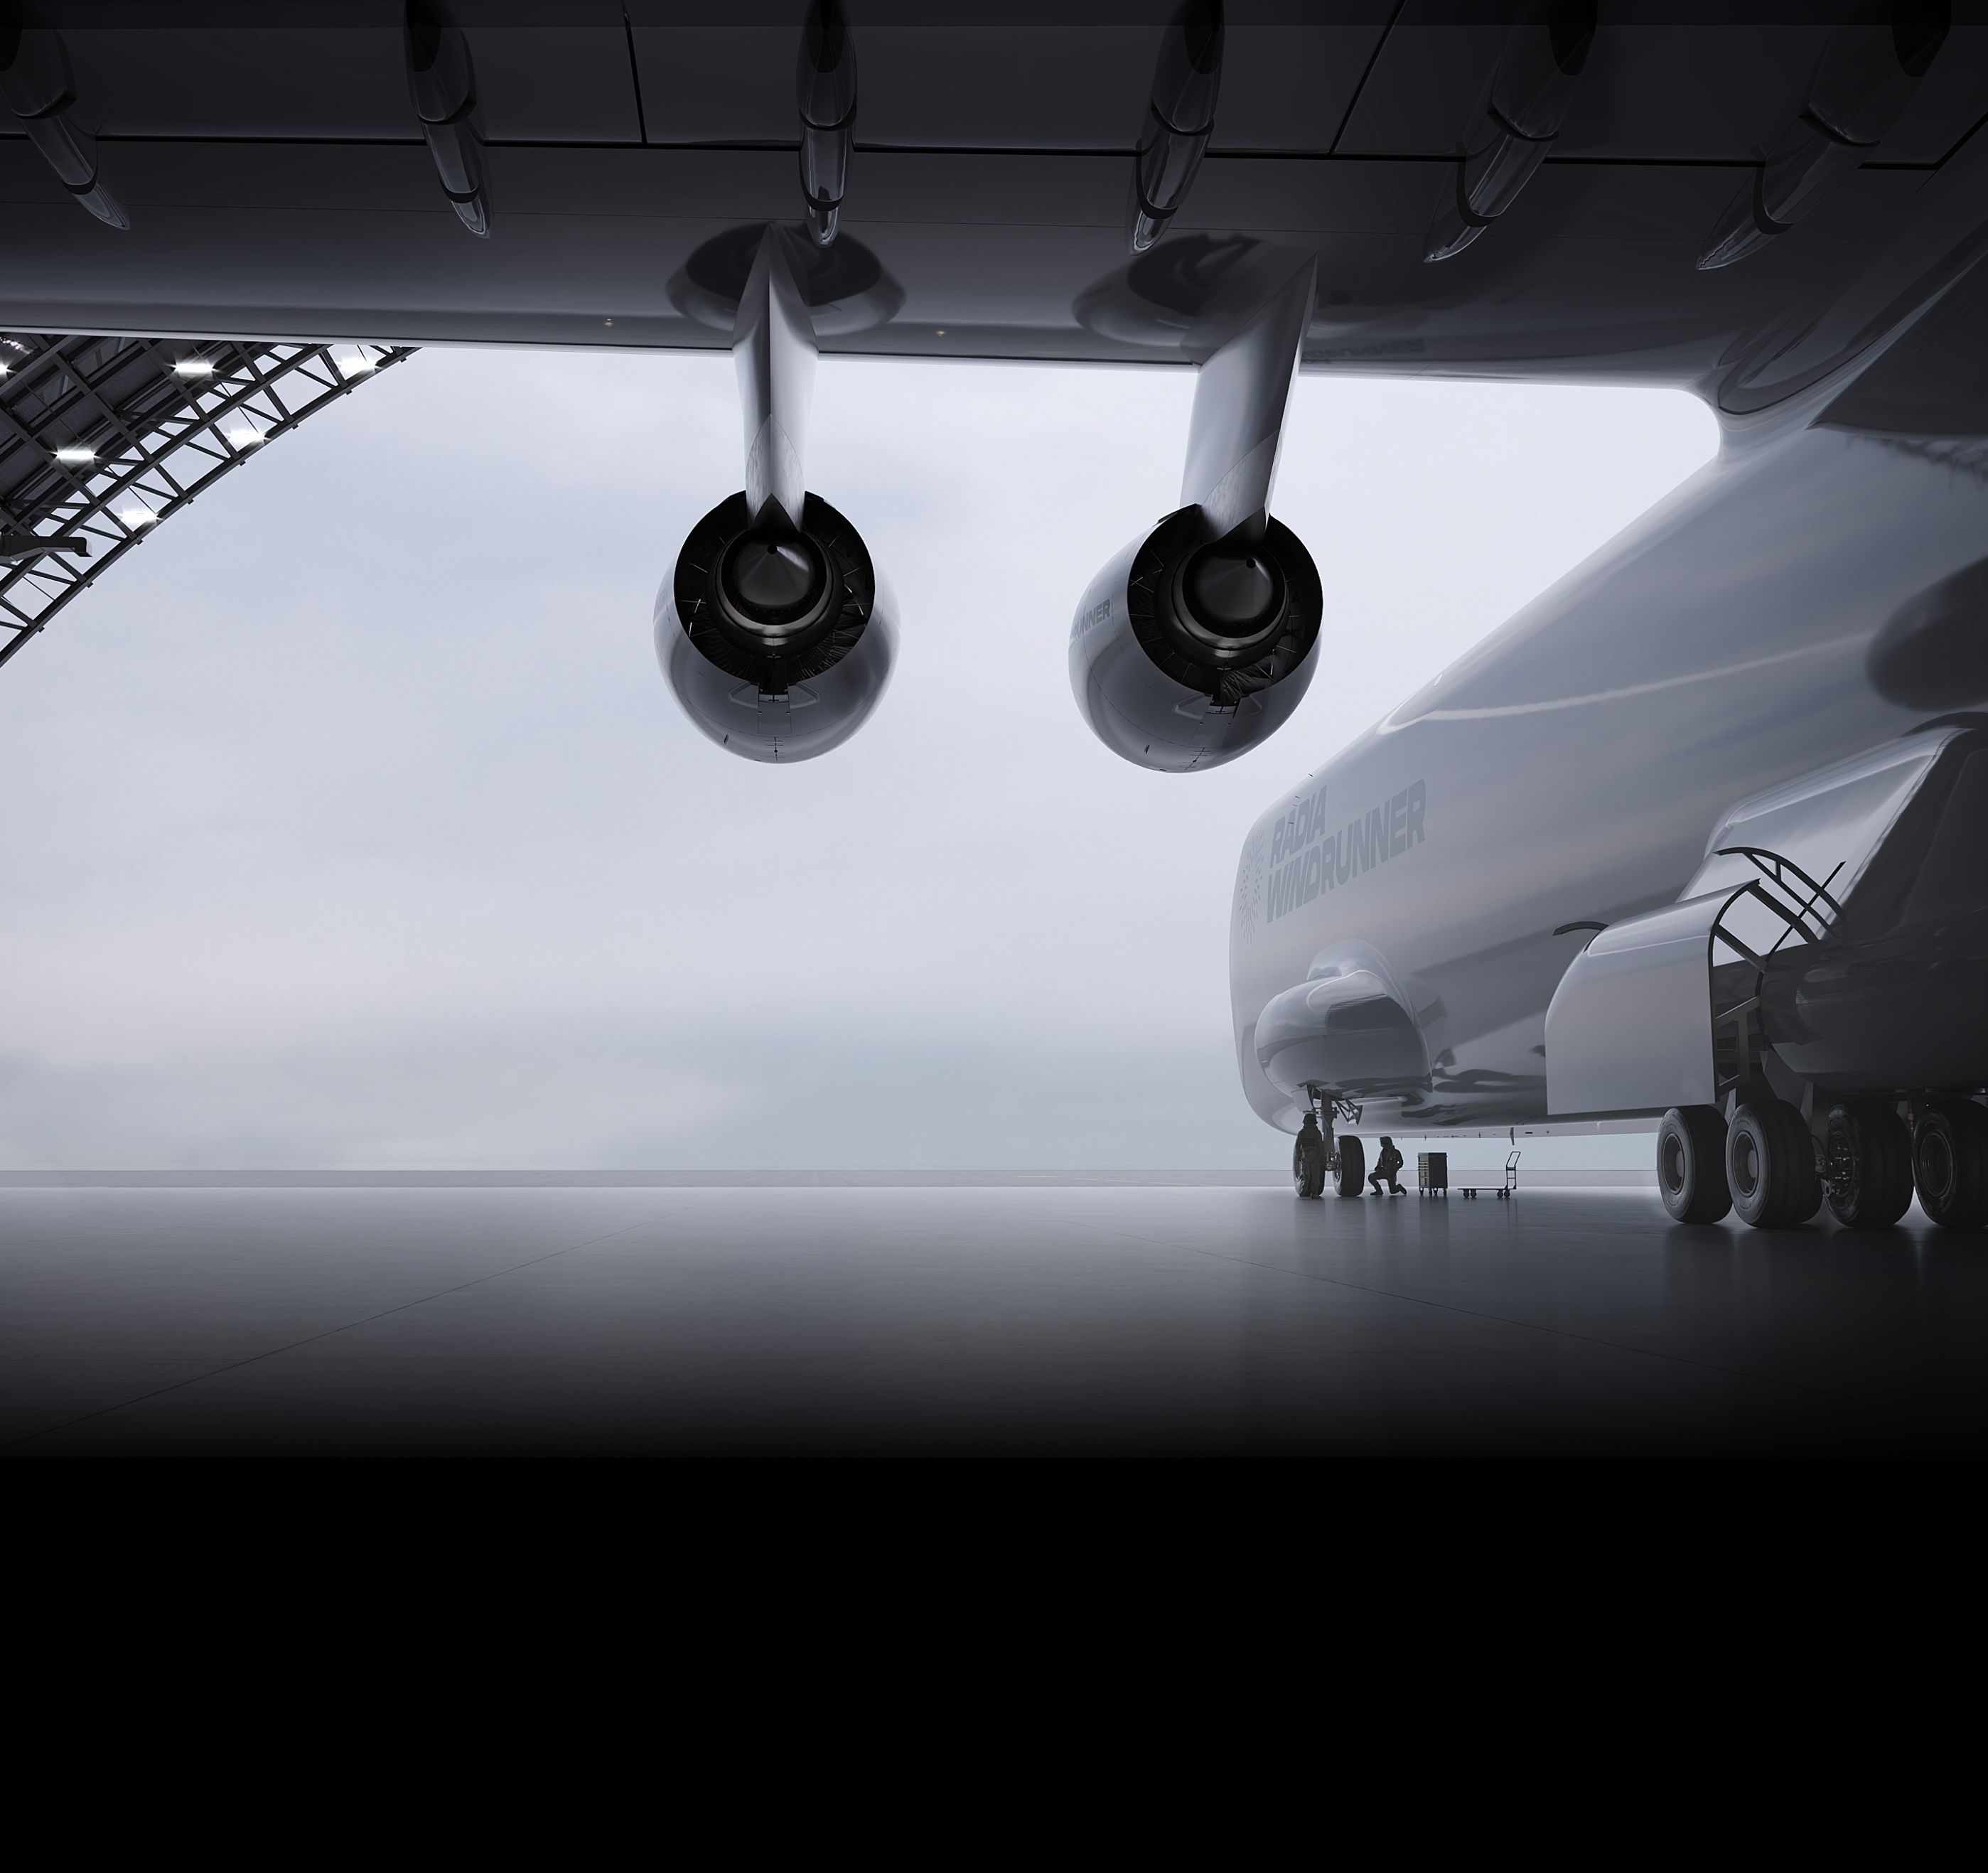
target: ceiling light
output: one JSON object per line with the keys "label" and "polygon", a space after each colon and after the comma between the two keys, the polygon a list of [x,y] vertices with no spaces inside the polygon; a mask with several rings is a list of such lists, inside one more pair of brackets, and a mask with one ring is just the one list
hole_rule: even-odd
{"label": "ceiling light", "polygon": [[76,446],[59,448],[54,451],[55,458],[58,461],[71,465],[81,465],[93,463],[96,459],[95,451],[87,447]]}
{"label": "ceiling light", "polygon": [[117,517],[128,529],[134,530],[156,523],[160,517],[150,509],[141,508],[120,512]]}
{"label": "ceiling light", "polygon": [[259,445],[266,439],[262,432],[250,428],[236,428],[226,432],[226,440],[237,448],[246,448]]}
{"label": "ceiling light", "polygon": [[376,369],[376,361],[370,356],[361,354],[353,358],[340,360],[339,368],[342,375],[348,377],[370,372]]}
{"label": "ceiling light", "polygon": [[215,367],[211,360],[200,357],[188,357],[178,360],[173,367],[175,374],[187,378],[205,377],[212,374]]}

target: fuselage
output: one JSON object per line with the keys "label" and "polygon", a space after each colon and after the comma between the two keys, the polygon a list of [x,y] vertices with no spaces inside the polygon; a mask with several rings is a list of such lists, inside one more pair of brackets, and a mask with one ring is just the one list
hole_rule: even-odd
{"label": "fuselage", "polygon": [[1426,1090],[1371,1099],[1363,1131],[1393,1120],[1415,1130],[1539,1123],[1547,1117],[1544,1020],[1555,987],[1588,933],[1560,926],[1616,920],[1674,899],[1700,864],[1709,833],[1733,801],[1787,776],[1904,732],[1941,712],[1872,671],[1873,639],[1919,593],[1980,557],[1988,532],[1988,473],[1964,447],[1834,427],[1822,420],[1729,445],[1713,463],[1330,762],[1278,796],[1244,841],[1232,911],[1230,986],[1239,1066],[1250,1104],[1269,1122],[1295,1131],[1303,1108],[1267,1079],[1256,1057],[1256,1021],[1268,1001],[1347,958],[1380,975],[1412,1013],[1427,1056]]}

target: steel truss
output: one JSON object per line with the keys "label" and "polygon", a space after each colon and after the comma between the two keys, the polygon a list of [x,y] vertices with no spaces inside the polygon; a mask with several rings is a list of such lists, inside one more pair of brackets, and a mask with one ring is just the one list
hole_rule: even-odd
{"label": "steel truss", "polygon": [[161,522],[261,448],[413,352],[413,347],[367,343],[304,344],[10,333],[0,336],[0,665],[9,660],[63,607]]}

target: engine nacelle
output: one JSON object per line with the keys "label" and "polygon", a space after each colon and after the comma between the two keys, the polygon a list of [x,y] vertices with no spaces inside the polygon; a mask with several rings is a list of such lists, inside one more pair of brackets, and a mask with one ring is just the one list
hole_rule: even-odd
{"label": "engine nacelle", "polygon": [[693,529],[657,600],[654,616],[657,651],[664,673],[683,709],[705,735],[733,752],[755,761],[789,762],[811,758],[841,744],[869,717],[888,685],[896,651],[895,606],[859,534],[841,515],[813,493],[806,495],[798,532],[774,509],[756,526],[742,492],[718,505]]}
{"label": "engine nacelle", "polygon": [[1069,644],[1071,681],[1080,708],[1100,741],[1134,764],[1159,771],[1184,772],[1219,766],[1265,739],[1290,715],[1306,691],[1315,667],[1322,609],[1322,587],[1311,557],[1296,536],[1273,517],[1253,543],[1235,533],[1213,539],[1202,507],[1182,508],[1111,562],[1088,588],[1078,608]]}

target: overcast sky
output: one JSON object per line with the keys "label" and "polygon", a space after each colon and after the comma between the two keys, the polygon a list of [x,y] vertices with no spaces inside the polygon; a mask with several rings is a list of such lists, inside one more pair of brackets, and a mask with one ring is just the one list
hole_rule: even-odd
{"label": "overcast sky", "polygon": [[740,436],[729,359],[428,350],[282,439],[164,526],[0,672],[10,809],[0,824],[0,1162],[9,1166],[866,1167],[1282,1165],[1289,1147],[1248,1111],[1232,1064],[1226,989],[1226,911],[1238,847],[1258,810],[1710,457],[1712,421],[1675,394],[1304,378],[1297,390],[1275,504],[1317,558],[1327,601],[1319,674],[1295,718],[1266,746],[1218,772],[1174,778],[1131,769],[1092,742],[1070,697],[1064,648],[1073,603],[1101,562],[1175,505],[1192,381],[1186,373],[823,360],[816,385],[808,482],[860,526],[901,601],[899,672],[872,722],[841,750],[793,768],[758,767],[712,748],[679,716],[651,647],[652,599],[690,523],[739,485]]}

